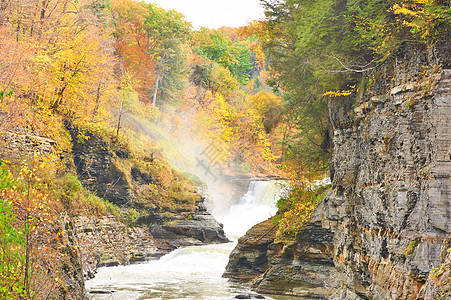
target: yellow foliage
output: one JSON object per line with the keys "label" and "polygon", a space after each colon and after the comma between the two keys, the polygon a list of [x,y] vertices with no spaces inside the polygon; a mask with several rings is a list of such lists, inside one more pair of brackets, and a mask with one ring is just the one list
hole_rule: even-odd
{"label": "yellow foliage", "polygon": [[[276,130],[271,133],[266,132],[263,125],[264,116],[270,108],[275,107],[280,104],[282,100],[278,97],[271,93],[265,92],[261,92],[256,95],[247,97],[242,94],[235,94],[233,98],[228,99],[219,93],[213,94],[206,92],[204,103],[209,103],[197,111],[198,126],[200,126],[199,132],[203,132],[208,141],[212,143],[215,149],[221,153],[218,157],[218,162],[225,166],[239,168],[234,170],[248,172],[251,170],[261,172],[266,171],[278,173],[273,164],[279,155],[280,147],[275,145],[276,141],[280,140],[281,132]],[[243,100],[239,101],[241,96]]]}
{"label": "yellow foliage", "polygon": [[329,96],[333,98],[345,96],[348,96],[352,94],[355,90],[356,86],[351,86],[349,90],[335,91],[329,91],[324,93],[323,96]]}
{"label": "yellow foliage", "polygon": [[[399,3],[395,3],[392,7],[393,12],[397,15],[397,21],[401,23],[405,27],[410,28],[412,33],[420,33],[422,38],[426,38],[431,37],[434,26],[435,21],[440,18],[440,9],[436,9],[435,5],[438,4],[433,0],[403,0]],[[449,14],[449,12],[444,12],[445,15]],[[450,17],[445,16],[446,19]]]}
{"label": "yellow foliage", "polygon": [[249,104],[250,104],[261,114],[262,114],[267,110],[272,107],[278,106],[278,105],[282,104],[282,99],[274,94],[266,91],[260,91],[260,92],[256,94],[249,97]]}
{"label": "yellow foliage", "polygon": [[401,6],[397,4],[396,3],[393,7],[393,10],[395,14],[401,14],[413,16],[416,16],[424,12],[424,10],[425,9],[421,8],[420,9],[416,11],[406,8],[408,7],[404,4]]}

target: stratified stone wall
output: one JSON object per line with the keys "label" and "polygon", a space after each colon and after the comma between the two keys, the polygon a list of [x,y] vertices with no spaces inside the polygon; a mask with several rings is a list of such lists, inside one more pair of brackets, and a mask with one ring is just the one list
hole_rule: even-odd
{"label": "stratified stone wall", "polygon": [[[331,120],[334,128],[333,179],[333,192],[325,199],[326,215],[325,226],[330,227],[334,234],[334,262],[340,273],[344,288],[336,293],[332,298],[345,299],[351,295],[365,299],[415,299],[423,297],[430,299],[451,296],[449,288],[450,278],[442,269],[449,257],[451,232],[451,70],[444,64],[440,67],[433,67],[441,61],[431,50],[421,49],[406,45],[393,66],[386,68],[383,72],[394,74],[385,79],[380,74],[374,87],[369,90],[359,103],[352,99],[330,102]],[[395,78],[394,82],[389,82],[390,77]],[[432,279],[441,283],[436,285]]]}
{"label": "stratified stone wall", "polygon": [[56,145],[56,141],[47,138],[42,136],[38,136],[27,132],[23,130],[9,131],[0,130],[0,159],[17,161],[32,156],[34,153],[42,155],[47,155],[53,152]]}
{"label": "stratified stone wall", "polygon": [[83,265],[83,269],[87,277],[93,277],[97,267],[125,265],[142,262],[157,258],[165,254],[158,251],[152,236],[147,228],[135,227],[131,227],[117,221],[114,216],[92,217],[80,216],[74,219],[77,241],[80,248]]}
{"label": "stratified stone wall", "polygon": [[[246,245],[241,241],[233,252],[225,275],[239,281],[244,281],[241,275],[248,269],[255,278],[254,286],[259,292],[294,295],[314,299],[451,299],[451,54],[451,42],[436,45],[433,49],[422,48],[417,45],[403,45],[396,58],[375,71],[371,86],[355,95],[333,99],[330,103],[330,119],[334,132],[334,149],[331,164],[332,191],[317,210],[315,218],[300,232],[294,244],[286,245],[273,243]],[[250,237],[264,225],[260,224],[246,234]],[[263,256],[265,260],[258,265],[256,258]]]}

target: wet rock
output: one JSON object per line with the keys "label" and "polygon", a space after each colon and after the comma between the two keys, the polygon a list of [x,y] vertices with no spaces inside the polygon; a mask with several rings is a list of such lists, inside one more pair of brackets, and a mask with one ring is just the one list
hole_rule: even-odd
{"label": "wet rock", "polygon": [[98,290],[94,290],[89,292],[91,294],[99,294],[103,295],[112,294],[116,292],[114,291],[105,291],[101,290],[97,291]]}
{"label": "wet rock", "polygon": [[234,297],[237,299],[252,299],[252,297],[248,295],[238,295]]}
{"label": "wet rock", "polygon": [[[304,297],[311,299],[321,299],[326,298],[334,292],[338,285],[337,276],[332,257],[332,247],[333,233],[322,227],[320,214],[323,210],[319,207],[315,213],[317,217],[297,235],[295,242],[291,244],[286,244],[279,242],[274,242],[276,230],[271,219],[255,226],[241,239],[232,254],[224,276],[229,277],[233,280],[242,282],[251,281],[254,289],[260,293],[286,295]],[[246,239],[252,240],[249,244],[245,244]]]}
{"label": "wet rock", "polygon": [[274,242],[275,236],[277,229],[274,225],[272,219],[268,220],[256,225],[249,230],[246,235],[239,239],[237,246],[231,253],[227,267],[223,276],[229,278],[233,281],[242,282],[249,282],[261,275],[268,269],[268,246]]}
{"label": "wet rock", "polygon": [[208,214],[204,214],[202,215],[193,215],[190,219],[186,220],[182,220],[176,221],[169,225],[165,225],[163,226],[165,230],[172,232],[178,235],[186,236],[194,238],[204,243],[219,243],[230,242],[226,237],[222,228],[222,225],[217,222],[212,215]]}
{"label": "wet rock", "polygon": [[253,295],[249,294],[240,294],[235,296],[235,299],[267,299],[264,296],[260,295],[256,294],[258,295],[251,294]]}
{"label": "wet rock", "polygon": [[[223,225],[217,222],[212,215],[205,211],[197,213],[191,214],[183,219],[167,221],[160,225],[154,224],[150,225],[150,231],[156,240],[158,248],[162,251],[170,251],[182,246],[187,246],[202,245],[214,243],[225,243],[229,242],[223,230]],[[202,207],[196,211],[202,210],[203,202],[197,204]]]}

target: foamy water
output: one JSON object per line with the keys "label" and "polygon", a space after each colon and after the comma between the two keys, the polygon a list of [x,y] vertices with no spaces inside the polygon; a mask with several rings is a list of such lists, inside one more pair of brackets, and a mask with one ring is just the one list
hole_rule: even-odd
{"label": "foamy water", "polygon": [[95,278],[86,282],[88,292],[101,291],[114,292],[109,294],[90,294],[93,299],[133,300],[154,299],[232,299],[239,294],[248,294],[252,293],[245,287],[229,283],[226,278],[222,278],[230,253],[236,245],[236,240],[254,225],[269,218],[277,212],[276,203],[282,187],[279,183],[272,181],[251,182],[248,193],[237,204],[230,207],[229,211],[221,215],[215,216],[224,226],[225,231],[232,243],[182,248],[174,251],[158,260],[143,264],[117,267],[100,268]]}

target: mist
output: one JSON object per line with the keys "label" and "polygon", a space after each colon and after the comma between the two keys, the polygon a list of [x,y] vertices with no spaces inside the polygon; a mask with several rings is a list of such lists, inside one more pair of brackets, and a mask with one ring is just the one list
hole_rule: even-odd
{"label": "mist", "polygon": [[250,183],[253,178],[249,176],[234,171],[230,166],[223,162],[224,153],[206,140],[201,138],[196,130],[191,116],[185,113],[179,112],[172,108],[167,108],[156,121],[147,120],[131,114],[126,115],[126,125],[139,134],[147,136],[154,142],[160,156],[162,154],[171,166],[179,171],[196,183],[199,188],[201,193],[205,196],[205,204],[210,213],[217,217],[223,216],[229,212],[232,205],[236,204],[247,191]]}

